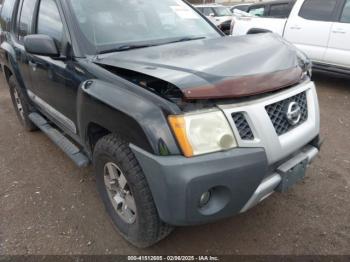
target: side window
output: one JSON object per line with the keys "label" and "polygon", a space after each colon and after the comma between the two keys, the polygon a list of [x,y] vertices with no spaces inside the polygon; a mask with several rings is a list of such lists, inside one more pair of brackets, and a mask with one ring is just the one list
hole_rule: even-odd
{"label": "side window", "polygon": [[325,21],[333,21],[333,16],[337,6],[337,0],[326,0],[328,1],[320,0],[306,0],[303,5],[300,11],[299,16],[306,19],[310,20]]}
{"label": "side window", "polygon": [[344,23],[350,23],[350,0],[347,0],[345,4],[341,18],[341,20],[340,21]]}
{"label": "side window", "polygon": [[291,9],[289,4],[287,3],[285,4],[272,4],[270,7],[270,11],[269,15],[270,17],[281,18],[287,18],[289,16]]}
{"label": "side window", "polygon": [[203,14],[206,16],[208,16],[212,13],[214,13],[212,9],[213,8],[205,7],[203,10]]}
{"label": "side window", "polygon": [[257,7],[253,7],[249,9],[249,12],[250,14],[258,16],[263,17],[265,13],[265,7],[263,6],[255,6]]}
{"label": "side window", "polygon": [[21,11],[19,17],[19,23],[17,26],[17,30],[20,42],[21,41],[23,41],[23,38],[30,33],[33,17],[34,12],[36,3],[36,1],[32,0],[24,0],[22,6]]}
{"label": "side window", "polygon": [[203,14],[203,8],[201,7],[197,7],[197,10]]}
{"label": "side window", "polygon": [[1,18],[0,20],[1,24],[1,28],[8,31],[10,30],[9,26],[9,22],[11,21],[14,9],[15,3],[16,5],[16,0],[5,0],[3,4],[3,6],[1,10]]}
{"label": "side window", "polygon": [[63,36],[63,25],[56,2],[53,0],[41,0],[40,6],[39,9],[37,25],[37,33],[47,35],[53,38],[56,42],[58,47],[61,48],[61,44]]}
{"label": "side window", "polygon": [[247,11],[249,7],[249,5],[241,5],[243,6],[238,6],[233,8],[232,11],[237,10],[238,10],[242,11],[247,12]]}

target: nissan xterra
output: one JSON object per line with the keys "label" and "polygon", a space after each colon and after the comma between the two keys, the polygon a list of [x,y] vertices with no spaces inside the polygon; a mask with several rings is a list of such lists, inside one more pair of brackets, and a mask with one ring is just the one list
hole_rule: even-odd
{"label": "nissan xterra", "polygon": [[273,193],[285,191],[303,178],[307,167],[319,151],[320,115],[315,85],[311,80],[311,64],[304,54],[274,34],[253,35],[238,37],[226,37],[209,21],[184,0],[5,0],[1,15],[1,38],[0,61],[19,120],[27,131],[41,130],[81,168],[93,163],[98,188],[107,211],[120,234],[137,247],[147,247],[167,236],[175,226],[193,225],[207,223],[235,215],[246,211]]}

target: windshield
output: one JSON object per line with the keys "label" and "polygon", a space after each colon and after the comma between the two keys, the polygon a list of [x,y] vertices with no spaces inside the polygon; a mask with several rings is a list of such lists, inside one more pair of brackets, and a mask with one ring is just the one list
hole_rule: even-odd
{"label": "windshield", "polygon": [[94,47],[96,52],[105,52],[114,48],[121,47],[122,50],[126,50],[128,45],[138,46],[142,46],[162,44],[179,41],[188,41],[194,39],[220,37],[220,34],[195,11],[181,0],[77,0],[68,0],[81,32],[90,45]]}
{"label": "windshield", "polygon": [[215,7],[213,8],[216,14],[216,16],[232,16],[232,14],[230,10],[228,8],[224,7]]}

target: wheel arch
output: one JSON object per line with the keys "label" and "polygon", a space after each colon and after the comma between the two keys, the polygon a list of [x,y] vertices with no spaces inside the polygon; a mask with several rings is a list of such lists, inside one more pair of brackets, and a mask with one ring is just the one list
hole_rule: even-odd
{"label": "wheel arch", "polygon": [[17,60],[15,51],[11,44],[7,42],[3,42],[0,47],[3,54],[2,55],[3,72],[4,75],[7,82],[7,84],[11,76],[15,76],[16,79],[20,87],[24,89],[25,85],[22,78],[21,77],[20,71],[17,64],[16,60]]}
{"label": "wheel arch", "polygon": [[87,127],[86,134],[88,140],[89,146],[91,149],[93,151],[98,141],[102,138],[112,133],[112,132],[101,125],[97,124],[94,122],[90,122]]}
{"label": "wheel arch", "polygon": [[90,80],[85,82],[79,87],[77,102],[78,121],[78,126],[82,141],[86,148],[87,152],[92,154],[94,146],[99,139],[108,134],[115,133],[119,135],[129,142],[153,154],[159,155],[164,151],[164,147],[168,149],[168,154],[181,154],[178,148],[163,112],[156,104],[146,99],[123,88],[119,88],[113,84],[99,80]]}

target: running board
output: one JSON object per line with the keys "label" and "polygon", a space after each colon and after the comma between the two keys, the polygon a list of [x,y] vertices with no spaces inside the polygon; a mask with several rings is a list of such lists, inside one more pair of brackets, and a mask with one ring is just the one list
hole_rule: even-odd
{"label": "running board", "polygon": [[75,145],[59,131],[51,126],[46,119],[42,117],[39,113],[31,113],[29,116],[30,120],[58,146],[78,167],[84,167],[88,166],[90,161],[86,155],[82,153],[80,149]]}

